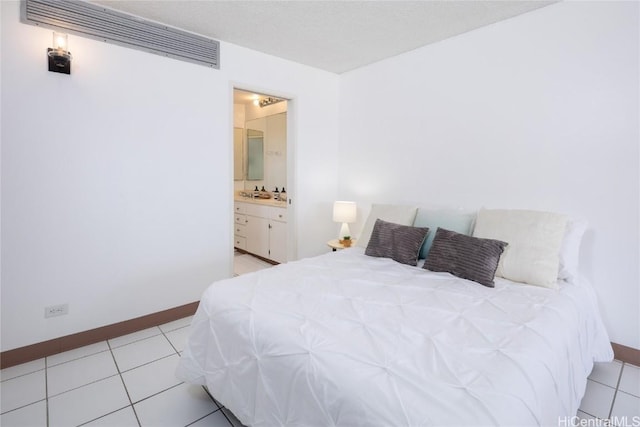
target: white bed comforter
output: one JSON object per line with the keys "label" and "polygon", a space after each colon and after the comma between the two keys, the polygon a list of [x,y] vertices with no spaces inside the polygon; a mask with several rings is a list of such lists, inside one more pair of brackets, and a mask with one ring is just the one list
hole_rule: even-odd
{"label": "white bed comforter", "polygon": [[191,326],[191,332],[177,372],[182,380],[207,386],[213,396],[232,411],[244,424],[260,426],[293,425],[315,426],[484,425],[558,425],[558,416],[575,416],[594,361],[612,360],[612,352],[590,286],[562,283],[558,291],[497,280],[493,289],[443,273],[433,273],[386,259],[367,257],[359,247],[346,250],[295,262],[212,284],[205,292]]}

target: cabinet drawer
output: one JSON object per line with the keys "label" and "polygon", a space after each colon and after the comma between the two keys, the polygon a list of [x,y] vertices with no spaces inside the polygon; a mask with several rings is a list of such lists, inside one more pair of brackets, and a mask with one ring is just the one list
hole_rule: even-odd
{"label": "cabinet drawer", "polygon": [[283,208],[272,208],[270,214],[270,219],[277,221],[283,222],[287,222],[287,210]]}
{"label": "cabinet drawer", "polygon": [[246,222],[246,215],[240,214],[235,214],[234,216],[234,220],[235,224],[239,224],[244,225]]}
{"label": "cabinet drawer", "polygon": [[234,236],[234,247],[238,248],[239,249],[246,250],[246,237],[236,236]]}
{"label": "cabinet drawer", "polygon": [[265,218],[269,218],[269,215],[271,207],[269,206],[254,204],[246,204],[245,213],[252,216]]}
{"label": "cabinet drawer", "polygon": [[236,224],[234,226],[234,235],[236,238],[239,237],[246,237],[246,225]]}
{"label": "cabinet drawer", "polygon": [[241,213],[246,213],[246,208],[247,204],[246,203],[236,202],[234,205],[234,211],[236,214]]}

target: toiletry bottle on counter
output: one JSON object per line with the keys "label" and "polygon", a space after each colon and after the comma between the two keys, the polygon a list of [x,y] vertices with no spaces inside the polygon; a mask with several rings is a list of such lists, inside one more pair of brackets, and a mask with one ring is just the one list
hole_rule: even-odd
{"label": "toiletry bottle on counter", "polygon": [[279,200],[287,202],[287,194],[284,186],[282,189],[282,190],[279,195]]}
{"label": "toiletry bottle on counter", "polygon": [[258,186],[255,186],[254,193],[253,191],[253,196],[254,198],[258,198],[259,197],[259,193]]}
{"label": "toiletry bottle on counter", "polygon": [[276,188],[275,186],[275,192],[274,190],[273,197],[275,201],[276,199],[276,201],[280,200],[280,193],[277,186]]}

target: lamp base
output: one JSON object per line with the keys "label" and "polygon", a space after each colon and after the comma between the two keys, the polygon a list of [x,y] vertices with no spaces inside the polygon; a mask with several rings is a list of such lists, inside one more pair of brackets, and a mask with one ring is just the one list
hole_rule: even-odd
{"label": "lamp base", "polygon": [[341,241],[344,237],[349,236],[350,236],[350,232],[349,227],[347,223],[342,223],[342,225],[340,231],[339,238]]}

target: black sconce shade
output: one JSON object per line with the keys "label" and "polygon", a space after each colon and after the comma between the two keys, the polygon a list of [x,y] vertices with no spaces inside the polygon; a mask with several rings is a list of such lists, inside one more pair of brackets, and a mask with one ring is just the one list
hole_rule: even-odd
{"label": "black sconce shade", "polygon": [[56,72],[66,74],[70,74],[71,61],[71,57],[70,52],[58,49],[49,48],[47,49],[48,63],[48,70],[51,72]]}

